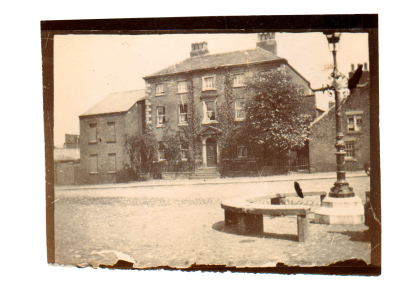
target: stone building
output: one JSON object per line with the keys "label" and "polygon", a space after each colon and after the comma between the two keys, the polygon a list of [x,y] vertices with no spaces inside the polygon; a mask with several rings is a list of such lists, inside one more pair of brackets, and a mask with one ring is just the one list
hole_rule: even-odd
{"label": "stone building", "polygon": [[124,134],[132,134],[143,131],[145,126],[145,94],[144,89],[124,92],[115,92],[108,95],[83,114],[79,116],[80,130],[79,149],[80,147],[80,176],[83,184],[115,183],[117,171],[121,170],[127,162],[129,165],[129,159],[123,145]]}
{"label": "stone building", "polygon": [[[275,39],[275,33],[260,33],[254,49],[252,49],[215,54],[209,54],[209,46],[207,42],[195,43],[191,45],[190,57],[180,62],[145,77],[146,85],[146,123],[151,125],[157,135],[158,142],[163,140],[163,131],[167,128],[175,130],[182,126],[187,125],[193,105],[195,113],[200,119],[200,131],[202,163],[203,167],[216,167],[220,162],[220,153],[217,138],[221,131],[217,126],[217,108],[225,100],[226,86],[226,74],[232,75],[232,94],[234,101],[236,122],[244,119],[243,105],[250,99],[246,97],[244,82],[256,72],[271,71],[279,71],[285,73],[291,77],[291,82],[300,85],[304,90],[304,102],[306,111],[314,118],[316,117],[316,105],[315,96],[310,87],[310,83],[283,58],[277,56],[277,43]],[[248,155],[244,148],[237,146],[237,158],[245,159]],[[164,154],[159,159],[164,160]]]}
{"label": "stone building", "polygon": [[[366,62],[363,67],[364,71],[357,87],[351,91],[347,98],[343,100],[343,104],[341,108],[342,118],[342,128],[344,136],[346,156],[344,169],[348,171],[363,170],[366,163],[370,164],[370,87],[369,72]],[[335,140],[336,133],[335,108],[333,105],[328,111],[324,113],[311,123],[310,130],[309,150],[310,168],[310,172],[319,172],[336,171]],[[349,78],[352,77],[354,70],[354,65],[352,65],[352,72],[349,73]]]}

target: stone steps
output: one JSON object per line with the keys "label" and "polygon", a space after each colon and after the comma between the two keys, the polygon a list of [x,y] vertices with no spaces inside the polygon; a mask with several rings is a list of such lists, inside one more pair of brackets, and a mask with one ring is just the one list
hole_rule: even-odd
{"label": "stone steps", "polygon": [[196,169],[195,173],[190,176],[190,179],[209,179],[220,178],[221,176],[220,172],[215,168],[200,168]]}

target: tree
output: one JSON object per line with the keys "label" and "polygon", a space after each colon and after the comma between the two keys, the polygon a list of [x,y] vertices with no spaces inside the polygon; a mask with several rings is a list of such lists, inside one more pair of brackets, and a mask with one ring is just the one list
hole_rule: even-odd
{"label": "tree", "polygon": [[293,148],[303,147],[309,135],[309,125],[311,116],[306,113],[303,108],[303,97],[304,91],[302,87],[290,82],[290,77],[278,72],[256,73],[251,79],[246,82],[246,89],[249,95],[252,99],[246,106],[246,114],[245,127],[241,134],[245,136],[250,144],[254,146],[259,145],[265,150],[269,150],[269,155],[280,155]]}
{"label": "tree", "polygon": [[150,125],[147,125],[143,132],[137,132],[134,134],[124,134],[124,147],[129,156],[130,162],[130,167],[133,168],[136,174],[144,173],[153,161],[158,149],[158,143],[156,137],[151,128]]}

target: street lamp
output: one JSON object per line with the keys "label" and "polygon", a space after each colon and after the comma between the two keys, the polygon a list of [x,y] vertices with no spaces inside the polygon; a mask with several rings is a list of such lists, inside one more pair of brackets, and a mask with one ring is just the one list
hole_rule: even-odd
{"label": "street lamp", "polygon": [[359,197],[356,197],[352,187],[350,187],[345,177],[344,165],[345,163],[345,148],[344,135],[342,131],[342,99],[349,95],[348,80],[343,74],[338,71],[337,67],[336,54],[339,48],[339,42],[341,33],[337,32],[324,32],[327,38],[329,49],[333,55],[334,66],[332,72],[328,78],[329,82],[328,86],[313,91],[327,91],[335,97],[336,138],[335,146],[337,151],[335,152],[337,169],[337,179],[330,191],[328,197],[323,200],[322,207],[315,212],[315,223],[338,224],[356,224],[363,223],[364,219],[364,213],[362,203]]}

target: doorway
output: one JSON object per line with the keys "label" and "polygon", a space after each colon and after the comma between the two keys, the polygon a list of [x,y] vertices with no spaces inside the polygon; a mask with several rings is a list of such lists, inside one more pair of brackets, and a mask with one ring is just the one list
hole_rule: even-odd
{"label": "doorway", "polygon": [[208,138],[206,141],[206,148],[207,162],[207,166],[210,167],[216,167],[217,165],[217,144],[214,138]]}

